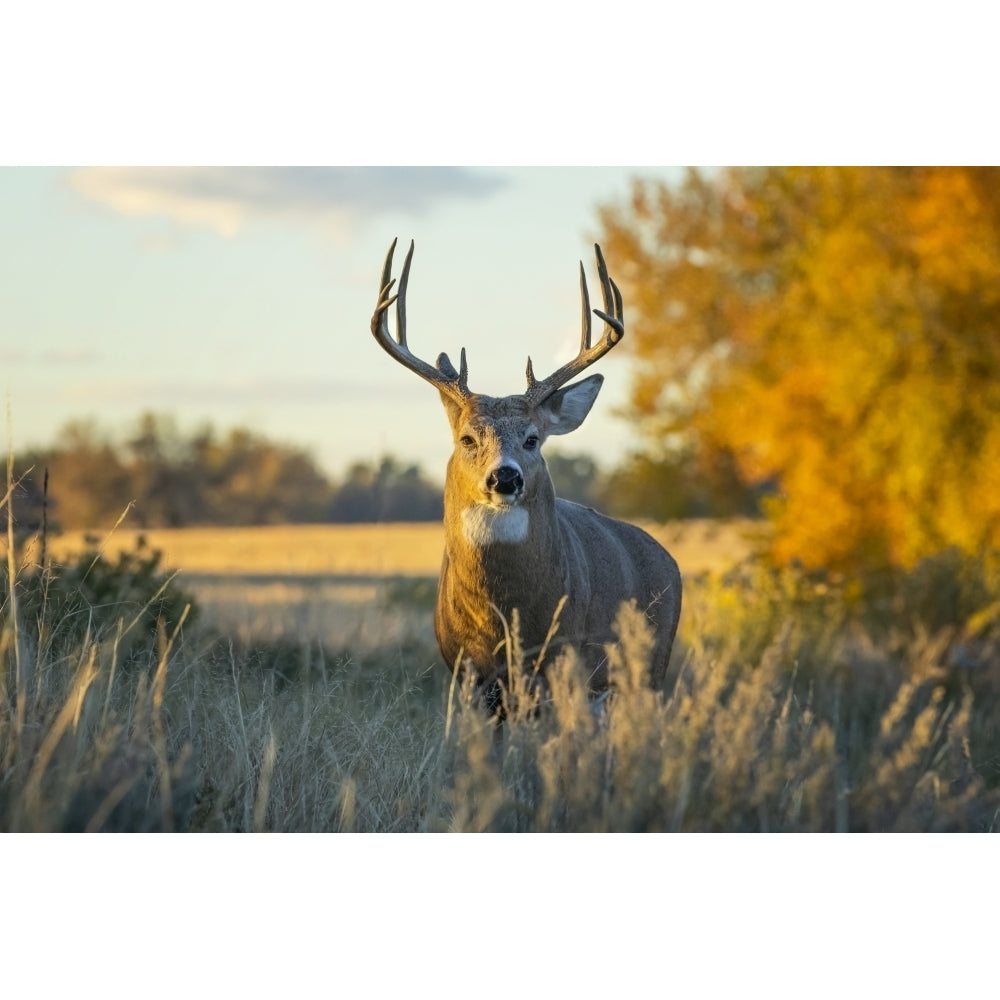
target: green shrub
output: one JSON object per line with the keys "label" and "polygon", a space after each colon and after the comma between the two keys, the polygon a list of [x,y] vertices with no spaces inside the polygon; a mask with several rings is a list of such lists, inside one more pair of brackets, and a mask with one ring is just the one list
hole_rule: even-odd
{"label": "green shrub", "polygon": [[[129,658],[156,652],[158,629],[171,633],[185,613],[189,624],[198,616],[194,598],[175,583],[176,574],[161,570],[162,552],[150,548],[141,535],[133,552],[123,551],[113,561],[101,554],[92,538],[90,548],[66,563],[28,569],[16,578],[19,626],[40,650],[51,650],[57,657],[87,641],[104,640],[120,632],[121,651]],[[9,581],[4,573],[0,594],[4,607],[9,606]]]}

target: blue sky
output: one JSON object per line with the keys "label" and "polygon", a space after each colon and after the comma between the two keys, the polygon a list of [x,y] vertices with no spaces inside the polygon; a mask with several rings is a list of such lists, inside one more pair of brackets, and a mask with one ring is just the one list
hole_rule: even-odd
{"label": "blue sky", "polygon": [[[578,261],[584,260],[594,298],[598,297],[592,245],[598,227],[596,205],[625,198],[632,175],[677,179],[678,168],[326,168],[35,168],[0,168],[0,365],[15,447],[51,442],[66,420],[88,417],[119,433],[147,409],[173,414],[184,431],[209,420],[220,429],[244,424],[282,441],[304,445],[333,473],[352,461],[391,452],[441,476],[451,443],[437,392],[382,353],[368,330],[384,256],[393,237],[400,237],[396,275],[409,239],[417,241],[407,302],[410,348],[428,360],[467,347],[473,391],[497,395],[523,391],[525,358],[531,353],[537,370],[554,369],[574,354],[579,334]],[[613,411],[627,396],[630,363],[623,346],[594,367],[606,375],[605,387],[586,425],[557,445],[567,451],[586,451],[613,465],[629,442],[629,428]]]}

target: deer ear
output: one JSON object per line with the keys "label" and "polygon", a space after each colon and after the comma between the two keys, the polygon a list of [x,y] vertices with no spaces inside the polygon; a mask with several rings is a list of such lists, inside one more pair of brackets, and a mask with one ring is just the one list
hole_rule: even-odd
{"label": "deer ear", "polygon": [[581,381],[556,391],[537,407],[537,411],[544,421],[549,434],[557,435],[569,433],[580,426],[590,411],[603,383],[603,375],[595,374]]}
{"label": "deer ear", "polygon": [[461,419],[463,410],[461,405],[451,396],[446,391],[440,391],[440,397],[448,418],[449,422],[453,429]]}

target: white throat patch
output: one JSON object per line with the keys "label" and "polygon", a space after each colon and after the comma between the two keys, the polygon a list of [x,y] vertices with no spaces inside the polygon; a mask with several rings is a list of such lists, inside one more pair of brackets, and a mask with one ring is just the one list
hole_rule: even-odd
{"label": "white throat patch", "polygon": [[528,510],[520,505],[507,510],[499,509],[483,504],[473,504],[462,511],[462,524],[467,541],[475,547],[482,547],[489,544],[522,542],[527,538],[529,526],[529,517]]}

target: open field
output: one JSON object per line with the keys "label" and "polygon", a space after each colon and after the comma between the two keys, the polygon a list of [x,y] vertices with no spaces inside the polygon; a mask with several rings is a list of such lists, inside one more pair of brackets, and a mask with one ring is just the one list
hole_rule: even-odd
{"label": "open field", "polygon": [[[117,531],[107,538],[88,532],[71,532],[49,541],[50,553],[61,561],[87,549],[93,539],[110,560],[134,549],[141,538],[148,549],[161,551],[163,568],[179,571],[178,582],[197,598],[204,620],[241,641],[272,641],[291,634],[335,648],[369,652],[381,646],[417,642],[433,644],[430,610],[443,550],[443,526],[438,523],[414,524],[316,525],[242,528],[201,528]],[[687,574],[728,569],[750,555],[754,537],[764,530],[759,523],[747,521],[717,522],[707,520],[641,525],[669,549]]]}
{"label": "open field", "polygon": [[[389,831],[752,831],[988,830],[1000,828],[1000,566],[946,552],[909,573],[862,584],[744,560],[753,526],[684,525],[668,543],[685,571],[684,608],[665,693],[646,689],[644,620],[624,611],[611,657],[614,694],[603,712],[592,712],[573,656],[552,663],[550,701],[539,706],[517,679],[531,666],[512,652],[506,723],[500,740],[466,683],[451,683],[431,635],[431,611],[441,535],[438,526],[386,526],[146,533],[146,548],[134,549],[137,534],[115,533],[98,563],[68,557],[79,537],[49,543],[62,561],[43,574],[33,567],[30,547],[13,559],[14,602],[5,578],[0,623],[0,830]],[[167,566],[182,568],[165,592],[148,546],[164,549]]]}
{"label": "open field", "polygon": [[[133,549],[140,535],[150,547],[163,551],[164,566],[187,573],[212,575],[233,574],[300,575],[437,576],[443,550],[443,526],[438,523],[413,524],[315,525],[242,528],[197,528],[148,530],[120,529],[107,537],[98,532],[69,532],[49,542],[52,555],[60,559],[86,548],[88,536],[96,539],[108,556]],[[752,551],[753,539],[767,528],[759,522],[699,520],[660,525],[641,522],[641,526],[672,551],[685,573],[722,570],[739,563]]]}

